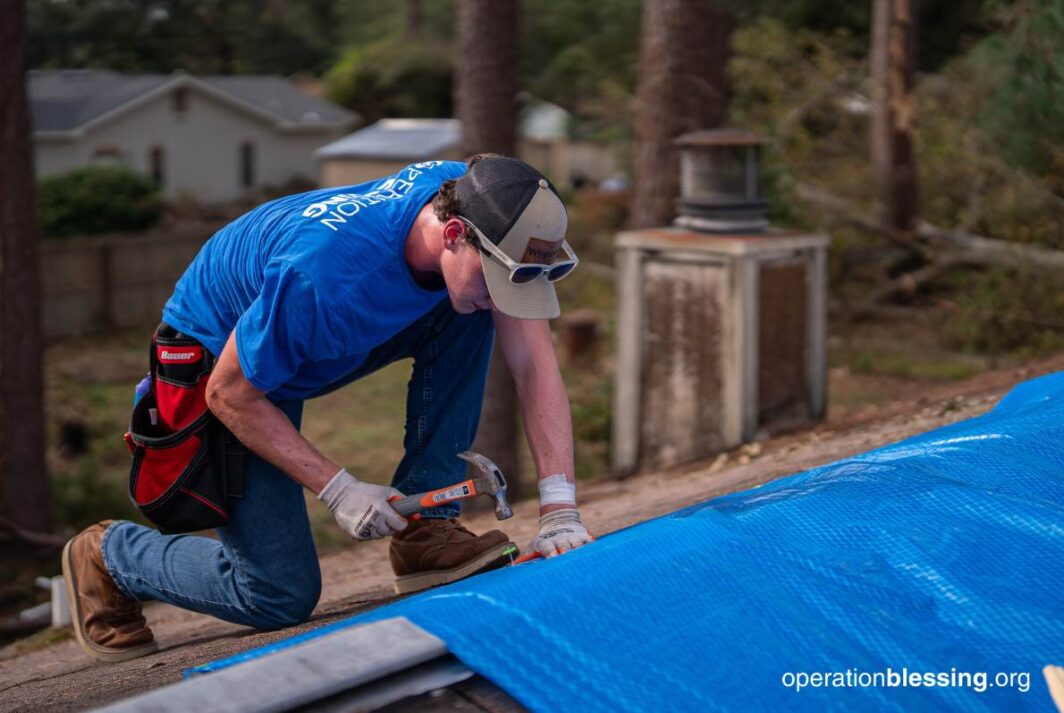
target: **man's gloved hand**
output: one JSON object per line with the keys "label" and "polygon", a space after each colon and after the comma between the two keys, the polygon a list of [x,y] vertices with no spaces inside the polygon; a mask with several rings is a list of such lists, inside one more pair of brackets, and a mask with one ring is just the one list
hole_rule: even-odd
{"label": "man's gloved hand", "polygon": [[575,507],[556,510],[540,517],[540,529],[538,535],[532,540],[530,548],[549,558],[576,548],[590,542],[594,539],[583,525],[578,511]]}
{"label": "man's gloved hand", "polygon": [[355,540],[379,539],[396,533],[406,527],[407,521],[389,504],[389,500],[403,495],[394,488],[358,481],[345,470],[341,469],[319,493],[318,499],[327,505],[341,528]]}

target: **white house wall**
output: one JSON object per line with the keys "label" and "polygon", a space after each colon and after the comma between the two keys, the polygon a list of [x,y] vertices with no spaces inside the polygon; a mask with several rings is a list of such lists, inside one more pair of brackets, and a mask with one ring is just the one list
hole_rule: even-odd
{"label": "white house wall", "polygon": [[383,161],[342,158],[325,159],[320,161],[319,182],[324,187],[337,187],[357,184],[377,179],[397,172],[409,164],[424,160],[441,160],[460,161],[464,159],[464,155],[458,147],[435,154],[414,159],[407,159],[396,161]]}
{"label": "white house wall", "polygon": [[44,177],[92,163],[100,150],[119,149],[121,162],[135,170],[150,175],[150,152],[156,145],[164,148],[164,172],[163,193],[168,200],[187,195],[205,203],[228,202],[242,197],[246,190],[241,181],[240,145],[250,141],[255,147],[255,188],[267,185],[279,186],[296,177],[312,181],[316,178],[317,167],[313,158],[314,150],[338,137],[344,132],[282,133],[261,119],[238,110],[214,98],[190,88],[184,112],[175,112],[172,92],[164,95],[88,132],[74,142],[40,140],[35,141],[37,176]]}

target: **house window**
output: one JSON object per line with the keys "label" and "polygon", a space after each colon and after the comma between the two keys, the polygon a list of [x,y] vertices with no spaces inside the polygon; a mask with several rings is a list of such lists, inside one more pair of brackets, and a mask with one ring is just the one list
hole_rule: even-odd
{"label": "house window", "polygon": [[180,114],[184,113],[187,109],[188,105],[188,88],[180,87],[173,91],[172,96],[172,107],[174,112]]}
{"label": "house window", "polygon": [[255,148],[253,143],[249,142],[242,142],[239,150],[240,164],[241,186],[245,188],[252,188],[255,184]]}
{"label": "house window", "polygon": [[163,147],[159,146],[152,146],[149,151],[149,172],[153,181],[158,188],[163,188],[165,180],[165,156]]}
{"label": "house window", "polygon": [[92,163],[97,164],[111,164],[120,165],[124,163],[124,158],[122,150],[118,146],[110,145],[102,145],[94,148],[92,156]]}

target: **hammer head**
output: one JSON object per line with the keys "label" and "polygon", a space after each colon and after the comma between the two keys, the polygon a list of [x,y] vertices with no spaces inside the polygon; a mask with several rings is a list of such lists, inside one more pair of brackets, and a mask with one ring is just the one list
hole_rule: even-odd
{"label": "hammer head", "polygon": [[458,454],[458,457],[475,466],[480,473],[473,478],[478,494],[489,494],[495,497],[495,515],[498,520],[503,520],[512,517],[513,511],[506,498],[506,481],[501,471],[495,463],[481,454],[471,451],[465,451]]}

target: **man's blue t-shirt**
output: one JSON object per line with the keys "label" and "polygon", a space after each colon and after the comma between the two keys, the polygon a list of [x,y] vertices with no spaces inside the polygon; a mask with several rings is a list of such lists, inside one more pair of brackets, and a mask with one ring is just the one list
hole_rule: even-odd
{"label": "man's blue t-shirt", "polygon": [[280,399],[304,398],[350,374],[362,364],[368,352],[407,327],[447,297],[446,289],[428,290],[415,283],[404,256],[405,240],[420,209],[434,197],[443,181],[459,178],[466,170],[465,163],[433,161],[410,165],[392,176],[354,186],[326,189],[289,196],[261,205],[219,231],[205,245],[177,284],[163,311],[163,321],[197,339],[218,356],[234,328],[239,360],[245,376],[254,386]]}

